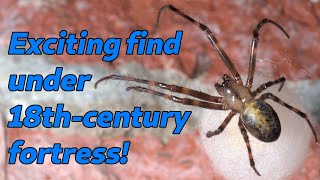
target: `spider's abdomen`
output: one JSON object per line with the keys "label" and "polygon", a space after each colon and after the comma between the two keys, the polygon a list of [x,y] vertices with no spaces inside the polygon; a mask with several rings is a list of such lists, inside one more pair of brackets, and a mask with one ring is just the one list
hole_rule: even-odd
{"label": "spider's abdomen", "polygon": [[246,128],[249,132],[252,135],[258,139],[264,142],[272,142],[277,140],[280,135],[281,131],[281,127],[279,119],[277,114],[271,106],[265,102],[261,100],[253,100],[244,103],[244,107],[242,112],[241,113],[241,119]]}

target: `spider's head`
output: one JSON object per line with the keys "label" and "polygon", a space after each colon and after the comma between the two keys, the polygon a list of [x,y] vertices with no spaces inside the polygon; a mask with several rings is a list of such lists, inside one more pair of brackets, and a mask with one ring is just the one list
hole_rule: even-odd
{"label": "spider's head", "polygon": [[230,82],[231,84],[233,80],[232,81],[231,77],[225,74],[224,74],[222,78],[223,80],[223,82],[221,84],[217,83],[216,82],[215,87],[220,95],[223,96],[227,95],[226,94],[226,93],[231,92],[230,86]]}
{"label": "spider's head", "polygon": [[224,73],[223,78],[222,76],[223,81],[222,85],[225,84],[226,84],[233,80],[229,75],[225,74]]}

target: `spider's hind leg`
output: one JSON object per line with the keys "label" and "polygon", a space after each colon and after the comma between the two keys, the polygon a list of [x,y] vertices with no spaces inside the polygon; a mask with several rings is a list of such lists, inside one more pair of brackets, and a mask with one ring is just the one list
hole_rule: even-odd
{"label": "spider's hind leg", "polygon": [[231,120],[236,113],[236,112],[231,111],[220,126],[219,126],[217,130],[213,131],[209,131],[206,133],[206,137],[208,138],[212,138],[211,137],[219,134],[222,133],[225,128]]}
{"label": "spider's hind leg", "polygon": [[260,174],[255,167],[255,163],[253,157],[251,148],[248,135],[247,136],[247,132],[243,124],[239,118],[239,120],[238,125],[240,129],[242,135],[246,144],[246,145],[248,152],[250,163],[251,167],[254,169],[255,173],[259,176],[261,176]]}

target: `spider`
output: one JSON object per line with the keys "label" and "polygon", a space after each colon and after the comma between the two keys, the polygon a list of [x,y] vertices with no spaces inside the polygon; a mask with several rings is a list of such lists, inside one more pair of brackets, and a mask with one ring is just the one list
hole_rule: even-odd
{"label": "spider", "polygon": [[280,92],[286,80],[283,76],[277,80],[266,82],[253,91],[252,86],[255,72],[256,60],[256,55],[259,39],[259,31],[265,24],[270,23],[278,28],[289,38],[288,33],[279,24],[272,20],[266,18],[261,20],[253,30],[253,34],[249,64],[249,70],[246,83],[244,84],[241,77],[229,57],[223,49],[210,29],[205,25],[195,20],[183,12],[172,5],[165,5],[159,9],[156,28],[159,23],[161,13],[167,9],[175,13],[190,22],[204,32],[211,43],[218,52],[220,57],[233,76],[231,77],[225,74],[222,78],[224,83],[214,83],[216,88],[221,97],[214,96],[198,91],[184,87],[164,83],[155,81],[136,78],[129,76],[115,75],[115,74],[99,79],[95,84],[95,89],[100,82],[107,80],[118,80],[131,81],[161,88],[172,92],[179,93],[193,97],[198,99],[182,98],[150,89],[145,87],[137,86],[126,87],[127,92],[131,90],[148,93],[165,98],[174,102],[204,108],[216,110],[231,111],[222,123],[216,130],[207,132],[205,137],[209,138],[222,133],[225,128],[234,116],[240,112],[238,123],[239,128],[247,147],[250,165],[258,176],[261,176],[257,169],[256,169],[247,131],[254,137],[263,142],[271,142],[275,141],[279,138],[281,131],[280,119],[275,111],[265,100],[270,99],[276,102],[294,112],[298,115],[305,119],[310,127],[315,138],[316,143],[320,146],[316,133],[309,120],[307,115],[298,109],[289,105],[271,93],[262,94],[259,98],[255,97],[271,86],[280,85],[278,90]]}

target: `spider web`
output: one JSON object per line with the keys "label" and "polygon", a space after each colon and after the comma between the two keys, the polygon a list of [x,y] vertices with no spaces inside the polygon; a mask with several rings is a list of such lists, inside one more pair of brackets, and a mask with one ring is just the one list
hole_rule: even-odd
{"label": "spider web", "polygon": [[[287,47],[277,52],[279,53],[277,58],[273,53],[274,49],[270,48],[265,44],[261,44],[260,49],[264,49],[264,51],[259,51],[257,56],[255,72],[255,75],[259,75],[268,79],[273,80],[281,77],[285,77],[289,80],[294,80],[294,81],[307,79],[314,80],[318,79],[315,71],[317,66],[313,66],[307,69],[303,67],[303,62],[300,57],[290,55],[289,51],[290,51],[291,47]],[[244,50],[239,50],[239,54],[240,58],[234,59],[233,62],[238,69],[241,75],[248,75],[248,68],[249,58],[247,52],[243,53]],[[219,61],[221,59],[214,59]]]}
{"label": "spider web", "polygon": [[[277,61],[270,59],[257,59],[256,69],[256,73],[258,73],[263,76],[269,78],[278,78],[281,76],[287,76],[291,79],[294,80],[298,80],[303,78],[310,79],[316,79],[316,76],[312,74],[293,61],[293,60],[288,57],[286,57],[282,59],[278,61]],[[283,69],[283,67],[287,67],[287,71],[285,73],[280,69]]]}

